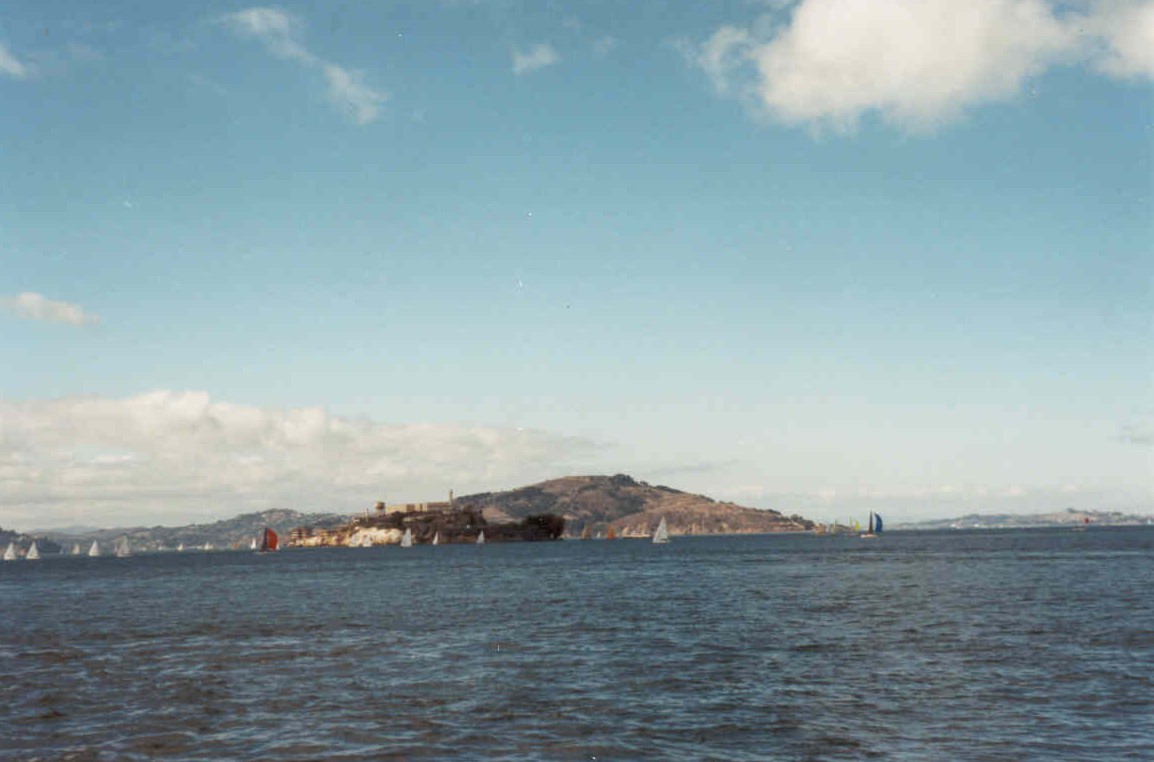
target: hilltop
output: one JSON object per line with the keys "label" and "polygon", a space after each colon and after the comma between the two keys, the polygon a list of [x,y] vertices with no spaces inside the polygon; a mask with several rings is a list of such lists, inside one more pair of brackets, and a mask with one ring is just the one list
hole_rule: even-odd
{"label": "hilltop", "polygon": [[619,536],[647,536],[664,516],[672,534],[748,534],[813,530],[814,522],[799,516],[785,516],[778,511],[749,508],[700,495],[687,493],[664,485],[652,485],[623,474],[611,476],[572,476],[550,480],[508,491],[480,493],[457,498],[458,505],[481,508],[487,520],[497,522],[521,520],[529,516],[549,513],[563,516],[566,523],[565,531],[568,536],[580,536],[587,528],[591,534],[605,534],[611,529]]}

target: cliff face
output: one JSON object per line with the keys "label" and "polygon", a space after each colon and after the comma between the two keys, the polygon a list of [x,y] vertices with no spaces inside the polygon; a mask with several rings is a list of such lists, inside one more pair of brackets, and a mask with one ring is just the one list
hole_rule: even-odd
{"label": "cliff face", "polygon": [[563,516],[566,524],[566,533],[571,536],[607,534],[611,530],[618,536],[648,536],[664,516],[672,534],[746,534],[813,530],[814,522],[799,516],[787,517],[776,511],[755,509],[716,501],[705,496],[686,493],[663,485],[651,485],[620,474],[613,476],[575,476],[551,480],[514,490],[470,495],[458,498],[456,504],[482,510],[486,517],[495,521],[518,519],[533,514],[551,513]]}

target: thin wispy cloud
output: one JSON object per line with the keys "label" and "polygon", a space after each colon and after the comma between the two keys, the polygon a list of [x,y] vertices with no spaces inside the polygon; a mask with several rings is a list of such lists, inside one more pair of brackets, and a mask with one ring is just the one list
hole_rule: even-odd
{"label": "thin wispy cloud", "polygon": [[305,511],[355,512],[379,499],[436,499],[453,489],[460,493],[510,487],[569,471],[594,448],[589,441],[535,430],[420,424],[391,424],[334,416],[319,408],[271,409],[215,401],[203,392],[158,391],[123,399],[88,397],[29,402],[0,401],[0,526],[65,524],[99,514],[106,521],[169,523],[285,506]]}
{"label": "thin wispy cloud", "polygon": [[863,116],[872,113],[906,131],[929,131],[979,105],[1011,99],[1023,91],[1025,83],[1055,66],[1088,62],[1094,69],[1115,76],[1154,78],[1154,3],[1149,0],[1089,0],[1071,11],[1047,0],[879,0],[865,3],[855,0],[801,0],[774,23],[722,27],[690,52],[690,60],[710,77],[719,94],[741,98],[756,112],[781,122],[842,130],[853,129]]}
{"label": "thin wispy cloud", "polygon": [[99,317],[85,312],[81,306],[66,302],[51,300],[38,293],[25,292],[13,297],[0,299],[0,306],[19,317],[24,319],[77,325],[94,324],[99,322]]}
{"label": "thin wispy cloud", "polygon": [[327,81],[329,99],[359,124],[369,124],[378,117],[387,95],[366,83],[363,72],[348,69],[315,54],[303,44],[303,24],[297,17],[282,9],[274,7],[254,7],[223,16],[220,21],[237,36],[258,41],[275,57],[295,62],[307,68],[319,70]]}
{"label": "thin wispy cloud", "polygon": [[514,74],[520,76],[560,62],[560,56],[552,46],[543,43],[534,45],[526,51],[514,50],[512,67]]}
{"label": "thin wispy cloud", "polygon": [[618,39],[610,35],[603,35],[595,40],[592,44],[593,54],[599,58],[604,58],[616,49],[619,43]]}
{"label": "thin wispy cloud", "polygon": [[23,79],[27,77],[29,72],[28,67],[23,63],[0,42],[0,73],[12,78],[19,79]]}

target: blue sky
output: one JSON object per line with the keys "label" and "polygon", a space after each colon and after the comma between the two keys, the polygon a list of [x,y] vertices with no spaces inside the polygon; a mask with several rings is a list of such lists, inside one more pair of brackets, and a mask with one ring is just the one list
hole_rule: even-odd
{"label": "blue sky", "polygon": [[0,514],[0,526],[185,522],[274,506],[354,512],[380,498],[410,500],[512,487],[571,473],[620,473],[754,506],[830,519],[883,510],[896,520],[980,512],[1099,508],[1153,513],[1154,2],[1131,0],[930,0],[618,3],[425,2],[410,3],[7,3],[0,16]]}

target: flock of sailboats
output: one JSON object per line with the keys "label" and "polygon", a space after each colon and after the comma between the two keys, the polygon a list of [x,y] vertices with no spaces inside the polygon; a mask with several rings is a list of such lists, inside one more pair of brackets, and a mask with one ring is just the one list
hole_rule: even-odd
{"label": "flock of sailboats", "polygon": [[[2,559],[5,561],[17,560],[20,556],[14,542],[10,542],[3,553]],[[37,543],[34,540],[23,557],[26,560],[37,560],[41,557]]]}
{"label": "flock of sailboats", "polygon": [[[85,555],[91,558],[103,557],[109,555],[119,558],[131,557],[133,553],[127,536],[122,536],[114,543],[111,554],[107,553],[98,540],[93,540],[85,553],[80,542],[73,542],[69,550],[61,550],[60,555],[75,556]],[[253,538],[250,546],[252,550],[263,553],[275,551],[279,549],[279,537],[275,531],[266,527],[259,538]],[[37,542],[34,540],[22,557],[14,541],[8,544],[1,558],[5,561],[17,560],[21,557],[26,560],[39,560],[41,556]],[[216,548],[211,542],[207,542],[200,548],[205,551],[211,551]],[[178,552],[185,552],[185,543],[180,543],[174,550]]]}

